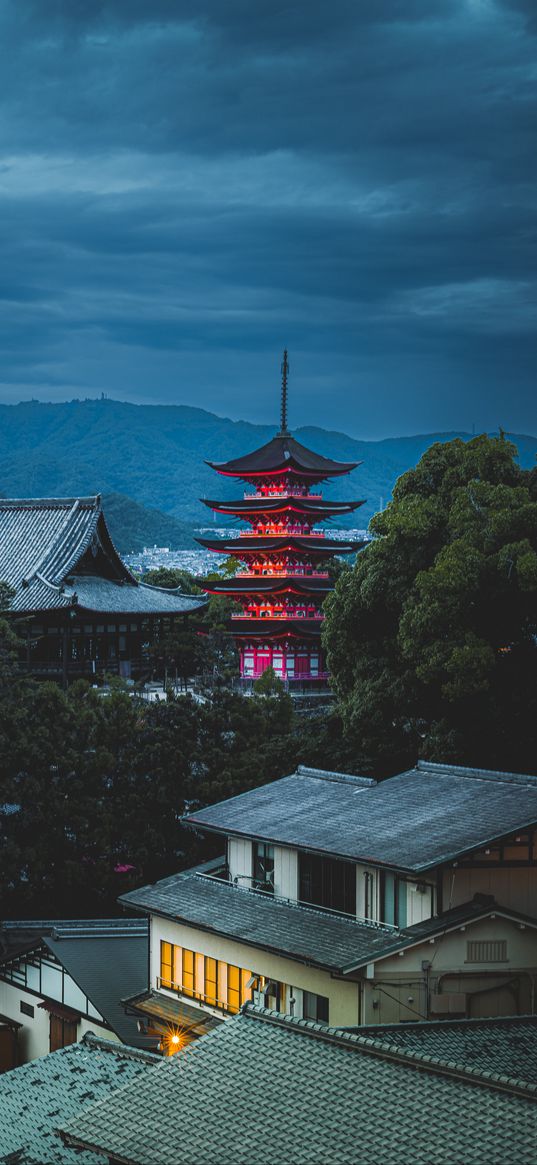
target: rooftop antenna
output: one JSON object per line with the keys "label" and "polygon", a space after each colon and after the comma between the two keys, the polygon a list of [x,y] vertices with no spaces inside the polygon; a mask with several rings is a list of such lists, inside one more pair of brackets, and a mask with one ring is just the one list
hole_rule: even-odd
{"label": "rooftop antenna", "polygon": [[289,370],[288,355],[286,348],[283,354],[283,360],[281,366],[282,383],[281,386],[281,412],[280,431],[279,436],[289,436],[287,425],[287,399],[288,385],[287,383]]}

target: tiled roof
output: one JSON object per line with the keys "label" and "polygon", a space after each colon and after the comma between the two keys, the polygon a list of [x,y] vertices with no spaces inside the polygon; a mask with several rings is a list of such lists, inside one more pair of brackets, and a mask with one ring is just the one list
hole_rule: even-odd
{"label": "tiled roof", "polygon": [[[74,608],[99,612],[172,614],[193,610],[204,605],[207,600],[202,596],[187,596],[176,590],[166,590],[138,583],[122,561],[112,542],[103,513],[100,495],[81,498],[57,499],[0,499],[0,580],[8,583],[16,592],[9,609],[20,612]],[[100,541],[111,563],[114,579],[76,574],[77,565],[95,539]]]}
{"label": "tiled roof", "polygon": [[388,1042],[403,1050],[434,1056],[442,1059],[465,1064],[480,1070],[488,1070],[519,1078],[537,1086],[537,1016],[524,1016],[469,1020],[448,1020],[386,1025],[371,1025],[354,1029],[358,1034]]}
{"label": "tiled roof", "polygon": [[369,961],[393,943],[393,935],[398,933],[387,927],[357,921],[351,918],[296,905],[201,874],[195,870],[175,875],[123,895],[120,900],[125,905],[162,915],[201,929],[225,935],[257,948],[278,952],[298,960],[333,970],[340,970],[353,961],[358,964]]}
{"label": "tiled roof", "polygon": [[43,945],[51,951],[118,1037],[125,1043],[147,1046],[148,1041],[138,1034],[135,1017],[126,1016],[120,1000],[123,996],[141,991],[147,984],[148,946],[148,923],[142,919],[120,919],[107,920],[86,920],[7,923],[3,932],[9,940],[8,953],[0,957],[0,962],[12,957],[18,935],[25,950],[30,949],[31,935],[35,935],[32,948]]}
{"label": "tiled roof", "polygon": [[537,920],[498,905],[491,896],[476,894],[473,900],[403,929],[364,921],[298,904],[206,875],[195,869],[128,892],[119,899],[124,905],[168,918],[183,924],[238,940],[259,950],[275,951],[282,955],[343,974],[347,974],[402,950],[494,914],[528,926],[537,926]]}
{"label": "tiled roof", "polygon": [[354,786],[347,776],[326,781],[325,774],[300,766],[295,774],[192,813],[185,820],[190,824],[232,835],[240,835],[413,872],[426,870],[486,843],[537,822],[537,776],[488,771],[419,761],[414,769],[370,786]]}
{"label": "tiled roof", "polygon": [[223,463],[207,462],[211,467],[223,474],[240,477],[253,473],[255,474],[283,469],[287,471],[291,468],[296,471],[305,470],[308,475],[335,476],[348,473],[361,463],[345,463],[334,461],[312,451],[289,435],[278,435],[267,443],[249,454]]}
{"label": "tiled roof", "polygon": [[244,1013],[161,1064],[139,1081],[70,1122],[62,1132],[72,1144],[94,1147],[129,1165],[318,1165],[488,1165],[529,1165],[534,1161],[537,1126],[537,1089],[525,1082],[403,1051],[387,1043],[246,1007]]}
{"label": "tiled roof", "polygon": [[113,1092],[135,1081],[140,1082],[143,1076],[160,1061],[158,1057],[88,1035],[82,1041],[0,1075],[0,1162],[14,1161],[19,1165],[95,1165],[108,1159],[104,1156],[66,1147],[56,1133],[59,1126]]}

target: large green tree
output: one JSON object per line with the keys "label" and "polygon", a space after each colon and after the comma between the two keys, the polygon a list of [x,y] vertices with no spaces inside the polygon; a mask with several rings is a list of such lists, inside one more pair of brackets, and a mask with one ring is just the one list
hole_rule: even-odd
{"label": "large green tree", "polygon": [[537,473],[518,467],[515,448],[502,434],[495,439],[482,435],[465,444],[461,439],[431,446],[415,468],[398,479],[390,505],[370,523],[374,541],[358,556],[354,570],[343,573],[326,605],[325,644],[347,736],[365,765],[382,776],[421,756],[434,760],[525,771],[537,770]]}

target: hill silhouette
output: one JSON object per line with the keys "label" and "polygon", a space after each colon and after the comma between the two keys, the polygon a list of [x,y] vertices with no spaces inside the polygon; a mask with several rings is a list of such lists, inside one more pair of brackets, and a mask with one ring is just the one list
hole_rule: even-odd
{"label": "hill silhouette", "polygon": [[[220,497],[241,496],[241,485],[219,477],[203,462],[227,460],[258,447],[274,435],[274,427],[231,420],[191,406],[135,405],[109,399],[90,399],[58,403],[25,402],[0,406],[0,490],[7,496],[67,496],[100,492],[106,495],[121,495],[194,527],[210,524],[213,515],[199,502],[201,496]],[[436,433],[363,442],[345,434],[316,427],[304,427],[293,430],[297,439],[322,454],[344,461],[363,461],[362,465],[348,477],[325,486],[325,494],[345,499],[366,498],[368,503],[356,513],[355,522],[365,526],[373,513],[388,500],[397,477],[415,464],[433,441],[446,441],[458,436],[469,440],[468,433]],[[537,438],[525,435],[510,435],[519,450],[521,465],[533,467],[537,453]],[[168,538],[158,532],[157,516],[149,520],[147,539],[145,534],[147,517],[143,517],[143,540],[170,543],[183,535],[168,528]],[[155,522],[155,533],[149,537],[151,522]],[[184,531],[185,545],[189,545],[189,533]]]}

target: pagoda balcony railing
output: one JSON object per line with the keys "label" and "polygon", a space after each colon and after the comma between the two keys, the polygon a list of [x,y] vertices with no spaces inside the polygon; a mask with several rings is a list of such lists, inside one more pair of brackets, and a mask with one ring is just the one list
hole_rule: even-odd
{"label": "pagoda balcony railing", "polygon": [[287,487],[281,491],[266,492],[256,491],[244,491],[244,499],[267,500],[284,500],[287,498],[305,498],[318,501],[323,497],[322,493],[315,494],[309,492],[305,489]]}
{"label": "pagoda balcony railing", "polygon": [[290,570],[283,568],[279,570],[273,568],[267,569],[263,568],[256,571],[239,571],[234,577],[237,579],[258,579],[268,577],[272,577],[278,580],[282,581],[287,579],[291,580],[295,578],[327,579],[330,577],[328,572],[319,572],[300,570],[296,569]]}
{"label": "pagoda balcony railing", "polygon": [[322,621],[324,617],[323,612],[308,613],[301,611],[286,610],[281,612],[243,612],[239,614],[232,614],[230,619],[235,620],[262,619],[267,621],[275,619],[281,620],[290,619],[301,619],[304,621]]}
{"label": "pagoda balcony railing", "polygon": [[265,531],[247,530],[242,530],[240,533],[241,538],[246,538],[287,537],[290,535],[298,536],[302,538],[322,538],[326,535],[324,530],[314,531],[310,530],[305,530],[297,526],[289,526],[284,529],[266,529]]}

